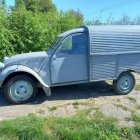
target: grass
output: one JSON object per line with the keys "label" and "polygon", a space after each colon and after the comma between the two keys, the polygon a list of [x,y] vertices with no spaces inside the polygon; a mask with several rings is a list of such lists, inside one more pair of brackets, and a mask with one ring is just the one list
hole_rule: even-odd
{"label": "grass", "polygon": [[133,103],[136,103],[137,100],[135,98],[131,97],[127,97],[127,99]]}
{"label": "grass", "polygon": [[71,104],[74,106],[78,106],[79,104],[79,102],[75,102]]}
{"label": "grass", "polygon": [[75,102],[73,103],[72,104],[75,109],[79,109],[78,105],[80,104],[77,102]]}
{"label": "grass", "polygon": [[50,106],[49,111],[53,111],[57,110],[57,107],[55,106],[52,107],[51,108]]}
{"label": "grass", "polygon": [[87,101],[85,101],[81,102],[83,101],[77,102],[72,103],[72,105],[76,106],[81,105],[90,106],[94,104],[95,103],[95,99],[94,98],[91,98],[87,99]]}
{"label": "grass", "polygon": [[[54,140],[92,140],[96,139],[101,140],[119,140],[128,139],[133,140],[140,139],[140,125],[135,126],[137,127],[129,128],[120,128],[117,124],[117,120],[113,118],[110,118],[106,117],[101,113],[97,110],[91,118],[88,117],[88,113],[90,113],[90,110],[86,110],[85,112],[83,111],[72,117],[62,118],[53,117],[45,118],[38,117],[34,115],[29,115],[28,117],[24,117],[13,120],[1,122],[0,125],[0,140]],[[133,115],[132,119],[137,122],[138,125],[140,121],[140,116]]]}
{"label": "grass", "polygon": [[135,107],[137,110],[140,110],[140,105],[139,105]]}
{"label": "grass", "polygon": [[140,115],[132,114],[132,120],[138,124],[140,124]]}
{"label": "grass", "polygon": [[37,117],[33,115],[29,115],[28,117],[19,118],[15,120],[5,121],[0,123],[0,139],[11,140],[30,140],[28,139],[32,140],[43,139],[44,136],[41,135],[42,133],[43,124],[44,120]]}
{"label": "grass", "polygon": [[122,100],[120,99],[116,99],[116,102],[120,102]]}
{"label": "grass", "polygon": [[117,107],[122,109],[126,111],[129,109],[125,106],[121,104],[115,104]]}
{"label": "grass", "polygon": [[136,85],[135,88],[136,91],[140,91],[140,85]]}
{"label": "grass", "polygon": [[45,114],[45,110],[41,109],[40,109],[36,112],[40,114]]}

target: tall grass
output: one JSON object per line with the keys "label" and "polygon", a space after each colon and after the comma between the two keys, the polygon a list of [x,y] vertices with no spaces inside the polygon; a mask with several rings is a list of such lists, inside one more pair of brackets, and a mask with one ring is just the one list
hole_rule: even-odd
{"label": "tall grass", "polygon": [[136,121],[137,125],[135,127],[131,128],[121,128],[117,125],[117,121],[113,118],[108,118],[104,116],[99,112],[97,111],[95,114],[89,117],[87,113],[81,113],[73,117],[61,118],[54,117],[44,118],[38,117],[34,115],[29,115],[28,117],[24,117],[13,120],[1,122],[0,125],[0,140],[114,140],[129,139],[131,140],[140,139],[140,121],[137,117],[133,116],[132,120]]}

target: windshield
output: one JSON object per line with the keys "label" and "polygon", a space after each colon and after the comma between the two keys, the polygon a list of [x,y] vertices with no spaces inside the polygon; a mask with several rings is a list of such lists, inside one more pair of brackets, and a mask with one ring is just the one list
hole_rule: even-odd
{"label": "windshield", "polygon": [[61,40],[63,38],[61,37],[57,37],[53,42],[50,48],[49,49],[49,50],[53,50],[58,44]]}

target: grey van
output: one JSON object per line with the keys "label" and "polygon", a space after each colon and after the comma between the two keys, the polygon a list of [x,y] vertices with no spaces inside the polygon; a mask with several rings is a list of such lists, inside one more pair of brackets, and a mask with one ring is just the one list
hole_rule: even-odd
{"label": "grey van", "polygon": [[48,51],[39,52],[35,52],[24,54],[17,55],[9,58],[5,58],[3,63],[0,63],[0,87],[4,87],[5,91],[5,95],[8,100],[9,101],[15,104],[19,104],[27,102],[36,96],[38,87],[41,86],[44,90],[47,96],[51,96],[51,92],[50,88],[56,86],[68,85],[73,84],[86,83],[98,81],[113,80],[114,89],[116,93],[124,95],[130,93],[133,89],[135,85],[135,79],[132,72],[140,73],[140,26],[84,26],[65,32],[58,36],[52,44]]}

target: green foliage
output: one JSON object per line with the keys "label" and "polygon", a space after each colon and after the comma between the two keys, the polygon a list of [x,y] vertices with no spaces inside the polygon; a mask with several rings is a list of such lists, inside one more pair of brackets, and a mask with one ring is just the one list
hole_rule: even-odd
{"label": "green foliage", "polygon": [[13,54],[16,54],[30,52],[36,51],[47,50],[50,46],[52,42],[60,33],[73,28],[83,25],[83,15],[79,12],[81,11],[75,11],[71,10],[67,12],[57,12],[57,10],[55,6],[52,2],[51,0],[16,0],[16,4],[15,7],[12,12],[8,14],[4,13],[4,11],[0,11],[0,59],[1,61],[4,57],[5,56],[9,56]]}
{"label": "green foliage", "polygon": [[84,20],[82,13],[78,10],[79,11],[70,10],[66,12],[61,11],[61,16],[60,20],[61,30],[63,32],[76,27],[82,26],[84,23],[83,24]]}
{"label": "green foliage", "polygon": [[56,13],[34,13],[34,15],[31,11],[27,11],[20,13],[20,11],[14,11],[11,16],[11,26],[12,28],[16,33],[15,39],[16,37],[15,43],[14,41],[16,53],[23,53],[31,51],[36,51],[47,50],[51,43],[60,32],[58,21],[59,21],[59,15]]}
{"label": "green foliage", "polygon": [[81,114],[83,115],[78,115],[71,117],[63,118],[65,117],[59,118],[55,117],[45,118],[41,118],[34,115],[29,115],[28,117],[24,117],[13,120],[1,122],[0,125],[0,139],[13,140],[13,139],[24,140],[53,140],[51,139],[60,140],[92,140],[96,139],[101,140],[121,140],[125,139],[130,140],[139,139],[140,133],[140,125],[135,125],[137,126],[129,128],[125,127],[122,127],[122,128],[117,125],[117,121],[113,118],[108,118],[106,117],[101,113],[97,111],[93,116],[89,118],[87,117],[87,113]]}
{"label": "green foliage", "polygon": [[12,46],[12,42],[14,39],[14,32],[10,29],[10,25],[9,22],[10,24],[8,17],[5,15],[3,10],[1,10],[0,13],[0,59],[7,55],[12,55],[10,54],[14,53],[14,48]]}
{"label": "green foliage", "polygon": [[0,126],[0,138],[1,140],[4,136],[7,140],[17,139],[22,140],[34,140],[43,139],[44,136],[42,135],[43,131],[42,133],[43,123],[43,119],[37,118],[37,117],[33,115],[30,115],[26,118],[17,119],[14,121],[10,121],[2,122]]}
{"label": "green foliage", "polygon": [[16,0],[15,7],[16,10],[21,10],[19,11],[25,10],[25,5],[23,0]]}
{"label": "green foliage", "polygon": [[25,6],[28,11],[37,12],[56,12],[57,10],[55,4],[53,4],[51,0],[23,0],[25,4]]}

